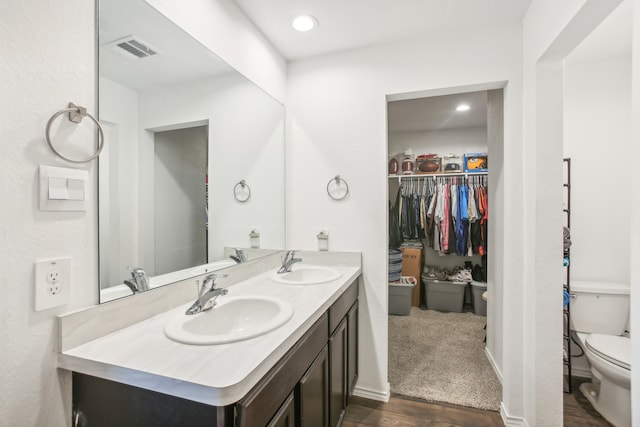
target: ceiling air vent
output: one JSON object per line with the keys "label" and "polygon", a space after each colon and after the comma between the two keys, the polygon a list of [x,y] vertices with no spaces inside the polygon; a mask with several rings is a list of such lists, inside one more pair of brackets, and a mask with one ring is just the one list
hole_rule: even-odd
{"label": "ceiling air vent", "polygon": [[110,43],[113,49],[122,54],[130,57],[132,55],[140,59],[152,56],[159,53],[147,43],[133,36],[129,36]]}

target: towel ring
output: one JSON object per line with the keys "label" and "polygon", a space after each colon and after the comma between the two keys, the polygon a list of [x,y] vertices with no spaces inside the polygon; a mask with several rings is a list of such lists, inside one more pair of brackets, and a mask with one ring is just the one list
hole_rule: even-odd
{"label": "towel ring", "polygon": [[247,185],[245,180],[243,179],[235,185],[233,190],[235,199],[243,203],[247,201],[251,196],[251,188]]}
{"label": "towel ring", "polygon": [[[63,159],[73,163],[83,163],[88,162],[98,157],[104,146],[104,133],[101,125],[96,118],[87,112],[85,107],[77,106],[70,102],[68,107],[57,112],[47,122],[45,135],[47,144],[56,155]],[[51,126],[55,119],[59,116],[66,113],[69,113],[69,120],[75,123],[80,123],[84,117],[88,117],[96,126],[98,130],[99,140],[97,151],[87,159],[81,160],[77,160],[66,157],[56,150],[52,142],[50,134]]]}
{"label": "towel ring", "polygon": [[[337,175],[327,183],[327,192],[330,197],[335,200],[341,200],[345,198],[349,193],[349,188],[348,183],[344,179],[339,176],[341,175]],[[343,188],[342,193],[338,192],[341,187],[345,187]],[[333,187],[330,184],[335,183]]]}

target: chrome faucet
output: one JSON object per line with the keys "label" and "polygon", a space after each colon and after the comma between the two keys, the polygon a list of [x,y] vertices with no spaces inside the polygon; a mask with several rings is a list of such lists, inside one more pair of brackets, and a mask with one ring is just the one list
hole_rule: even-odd
{"label": "chrome faucet", "polygon": [[301,262],[303,260],[300,258],[295,258],[295,251],[293,250],[289,250],[291,251],[287,251],[284,257],[282,266],[277,270],[277,274],[282,274],[287,272],[291,272],[292,265],[297,262]]}
{"label": "chrome faucet", "polygon": [[215,288],[216,285],[215,280],[218,278],[223,278],[228,276],[226,275],[218,275],[214,273],[206,276],[200,289],[196,301],[186,310],[185,315],[191,315],[196,314],[212,308],[216,305],[216,300],[218,296],[227,294],[229,290],[222,288]]}
{"label": "chrome faucet", "polygon": [[129,287],[134,294],[138,292],[142,292],[150,289],[149,282],[149,278],[143,268],[139,267],[128,267],[131,273],[131,279],[125,280],[124,284]]}
{"label": "chrome faucet", "polygon": [[247,261],[247,258],[245,253],[243,249],[237,248],[235,250],[235,255],[231,255],[230,258],[234,260],[237,264],[243,263]]}

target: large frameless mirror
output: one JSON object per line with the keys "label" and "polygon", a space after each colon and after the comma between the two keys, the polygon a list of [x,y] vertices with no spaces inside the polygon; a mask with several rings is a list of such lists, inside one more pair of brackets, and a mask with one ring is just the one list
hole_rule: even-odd
{"label": "large frameless mirror", "polygon": [[152,288],[223,268],[284,249],[284,107],[143,0],[99,0],[98,8],[99,117],[105,131],[105,147],[99,159],[100,302],[132,294],[132,279],[142,269],[149,278],[148,285]]}

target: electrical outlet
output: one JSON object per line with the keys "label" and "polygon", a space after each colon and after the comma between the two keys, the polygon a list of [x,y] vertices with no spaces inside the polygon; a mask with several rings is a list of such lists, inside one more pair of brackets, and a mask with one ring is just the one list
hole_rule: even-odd
{"label": "electrical outlet", "polygon": [[37,260],[35,266],[35,311],[40,311],[59,306],[68,304],[70,300],[71,268],[71,260],[68,258],[61,258]]}

